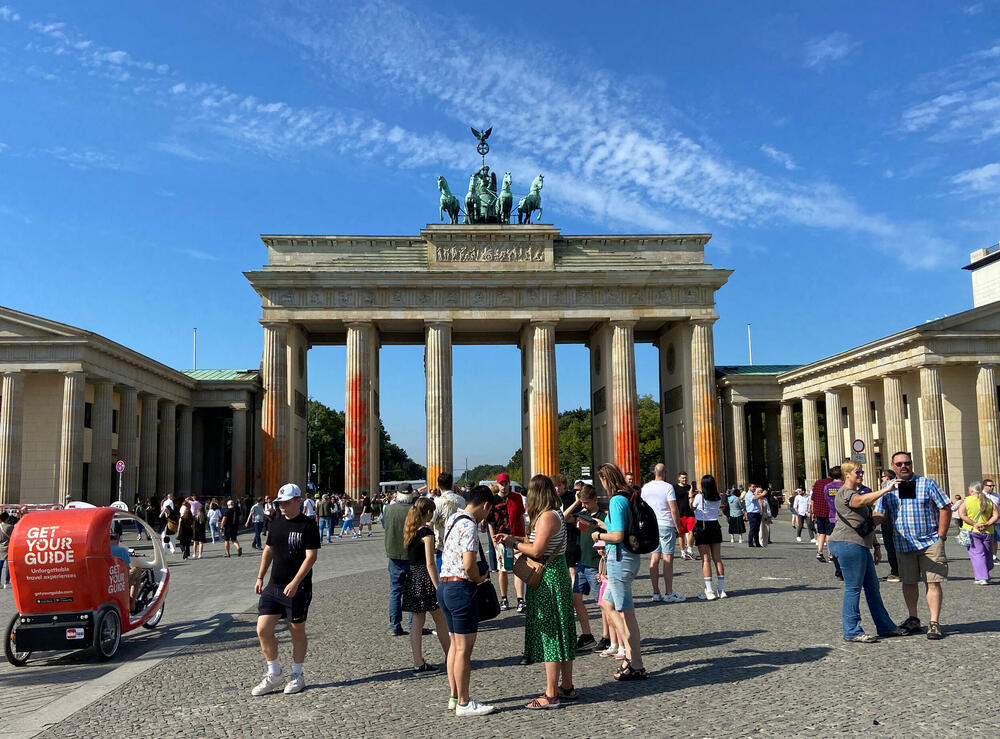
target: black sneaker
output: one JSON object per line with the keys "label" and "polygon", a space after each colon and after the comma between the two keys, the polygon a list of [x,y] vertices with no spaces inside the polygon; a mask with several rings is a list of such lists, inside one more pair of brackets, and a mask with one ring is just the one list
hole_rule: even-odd
{"label": "black sneaker", "polygon": [[915,617],[908,617],[904,622],[900,624],[896,631],[899,636],[908,636],[921,633],[923,630],[921,626],[919,618]]}
{"label": "black sneaker", "polygon": [[823,563],[827,563],[828,561],[824,556],[822,553],[816,555],[816,557],[817,561]]}
{"label": "black sneaker", "polygon": [[526,603],[523,599],[518,599],[517,612],[519,614],[524,614],[526,611]]}
{"label": "black sneaker", "polygon": [[940,628],[939,622],[935,621],[930,621],[926,634],[927,639],[932,640],[941,640],[944,636]]}
{"label": "black sneaker", "polygon": [[607,650],[611,643],[610,639],[606,637],[602,637],[596,644],[593,651],[602,651]]}
{"label": "black sneaker", "polygon": [[429,663],[424,662],[422,665],[413,669],[413,674],[417,676],[428,674],[436,674],[440,670],[433,665]]}
{"label": "black sneaker", "polygon": [[519,664],[523,666],[531,665],[535,662],[527,656],[523,656],[520,660]]}
{"label": "black sneaker", "polygon": [[505,611],[510,609],[509,603],[507,598],[503,597],[500,601],[500,610]]}
{"label": "black sneaker", "polygon": [[578,652],[589,651],[595,648],[597,642],[591,634],[584,634],[579,637],[577,646]]}

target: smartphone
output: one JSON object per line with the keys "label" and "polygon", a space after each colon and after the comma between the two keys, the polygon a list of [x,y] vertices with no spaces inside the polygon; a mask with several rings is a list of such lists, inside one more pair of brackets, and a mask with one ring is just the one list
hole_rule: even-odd
{"label": "smartphone", "polygon": [[916,482],[912,479],[907,481],[900,481],[897,490],[900,499],[916,499]]}
{"label": "smartphone", "polygon": [[594,517],[587,513],[583,512],[579,512],[574,514],[577,518],[590,523],[594,523],[595,521]]}

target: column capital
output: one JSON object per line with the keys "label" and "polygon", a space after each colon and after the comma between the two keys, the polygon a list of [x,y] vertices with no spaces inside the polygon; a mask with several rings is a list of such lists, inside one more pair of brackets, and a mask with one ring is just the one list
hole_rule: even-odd
{"label": "column capital", "polygon": [[[550,326],[554,328],[557,324],[559,322],[555,320],[535,319],[530,320],[528,325],[535,327],[548,327]],[[611,321],[612,325],[621,322]],[[633,320],[632,324],[633,326],[635,322]]]}
{"label": "column capital", "polygon": [[636,325],[637,321],[636,319],[611,319],[608,324],[612,327],[618,327],[631,329]]}
{"label": "column capital", "polygon": [[286,321],[276,321],[260,320],[259,322],[265,329],[279,330],[283,331],[287,329],[289,325]]}
{"label": "column capital", "polygon": [[824,394],[839,394],[839,386],[833,386],[835,387],[824,388],[821,392]]}
{"label": "column capital", "polygon": [[851,387],[864,387],[864,382],[862,381],[853,381],[848,385]]}
{"label": "column capital", "polygon": [[169,399],[162,399],[162,404],[165,408],[168,407],[172,407],[176,408],[178,404],[174,401]]}
{"label": "column capital", "polygon": [[795,398],[784,398],[780,400],[780,406],[789,406],[789,407],[793,406],[797,403],[799,399]]}
{"label": "column capital", "polygon": [[95,386],[99,386],[110,385],[114,386],[115,384],[113,380],[103,377],[94,377],[90,380]]}
{"label": "column capital", "polygon": [[995,362],[977,362],[976,364],[977,368],[982,369],[995,369],[997,365]]}
{"label": "column capital", "polygon": [[230,409],[234,411],[247,411],[249,408],[249,404],[242,402],[236,402],[230,404]]}
{"label": "column capital", "polygon": [[355,328],[360,329],[373,328],[375,323],[371,320],[353,320],[344,323],[345,328]]}
{"label": "column capital", "polygon": [[67,378],[79,378],[86,379],[86,373],[81,370],[71,370],[62,372],[62,375]]}
{"label": "column capital", "polygon": [[720,317],[714,315],[710,317],[692,317],[689,322],[693,325],[703,325],[711,328],[718,319]]}
{"label": "column capital", "polygon": [[[434,327],[451,328],[453,324],[453,321],[449,319],[433,319],[431,320],[425,320],[424,325],[425,329]],[[357,323],[365,323],[363,322],[354,322]]]}
{"label": "column capital", "polygon": [[737,399],[733,398],[729,401],[732,406],[736,407],[737,406],[742,407],[748,404],[748,400],[741,398]]}

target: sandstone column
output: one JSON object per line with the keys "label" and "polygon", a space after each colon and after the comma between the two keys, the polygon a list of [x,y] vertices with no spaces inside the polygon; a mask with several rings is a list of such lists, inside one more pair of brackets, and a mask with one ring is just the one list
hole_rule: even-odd
{"label": "sandstone column", "polygon": [[612,438],[615,463],[623,473],[631,472],[638,478],[642,475],[639,467],[638,418],[638,400],[636,386],[633,321],[611,321],[611,353],[610,372],[611,396],[610,407]]}
{"label": "sandstone column", "polygon": [[867,386],[859,382],[851,383],[856,438],[861,440],[865,446],[866,463],[865,467],[867,472],[874,477],[874,458],[870,394]]}
{"label": "sandstone column", "polygon": [[231,474],[232,494],[234,498],[241,496],[246,492],[246,478],[247,404],[243,403],[237,403],[232,406]]}
{"label": "sandstone column", "polygon": [[780,407],[781,452],[783,481],[783,488],[786,493],[793,491],[797,486],[795,446],[794,409],[792,401],[782,401]]}
{"label": "sandstone column", "polygon": [[270,498],[275,496],[279,487],[286,482],[286,454],[288,450],[289,416],[287,397],[287,341],[285,325],[280,323],[264,323],[264,347],[262,361],[263,400],[261,417],[262,473],[263,494]]}
{"label": "sandstone column", "polygon": [[920,367],[920,381],[922,416],[922,437],[924,449],[924,467],[923,474],[936,480],[943,491],[948,492],[948,476],[946,443],[939,367],[932,365]]}
{"label": "sandstone column", "polygon": [[[532,322],[525,330],[525,346],[531,349],[531,373],[528,397],[529,437],[531,445],[530,470],[526,470],[525,479],[537,474],[552,475],[559,472],[558,421],[557,389],[555,355],[555,324],[551,322]],[[634,473],[639,477],[637,468]]]}
{"label": "sandstone column", "polygon": [[379,392],[380,372],[379,364],[381,340],[376,328],[371,345],[370,367],[371,366],[369,395],[370,399],[370,441],[368,460],[369,458],[369,488],[367,492],[373,499],[379,491],[379,483],[381,479],[381,429]]}
{"label": "sandstone column", "polygon": [[778,488],[779,475],[783,474],[782,469],[782,459],[780,443],[779,422],[779,406],[775,404],[768,404],[765,409],[765,438],[766,446],[767,478],[774,488]]}
{"label": "sandstone column", "polygon": [[130,507],[134,506],[137,496],[137,478],[136,473],[139,462],[137,448],[137,390],[129,386],[119,386],[119,411],[118,444],[119,457],[125,462],[125,469],[122,475],[122,498]]}
{"label": "sandstone column", "polygon": [[714,357],[713,320],[694,320],[691,344],[691,381],[693,404],[693,434],[695,457],[695,468],[692,480],[699,480],[702,475],[710,474],[719,480],[719,430],[716,415],[716,387]]}
{"label": "sandstone column", "polygon": [[20,502],[21,466],[23,443],[24,379],[24,374],[15,371],[3,373],[0,388],[0,504],[14,504]]}
{"label": "sandstone column", "polygon": [[436,488],[438,475],[442,472],[452,472],[454,467],[453,461],[452,368],[451,322],[435,322],[425,325],[425,378],[426,384],[425,405],[426,415],[427,483],[428,489]]}
{"label": "sandstone column", "polygon": [[165,401],[161,407],[158,446],[158,461],[157,484],[158,493],[163,496],[175,491],[176,431],[176,403],[172,401]]}
{"label": "sandstone column", "polygon": [[85,374],[81,372],[65,372],[64,379],[58,487],[57,502],[64,503],[69,500],[82,500],[82,481],[84,436]]}
{"label": "sandstone column", "polygon": [[991,478],[995,481],[1000,473],[1000,443],[998,443],[998,407],[995,365],[987,364],[979,366],[976,385],[981,463],[981,479]]}
{"label": "sandstone column", "polygon": [[157,497],[156,485],[157,481],[157,460],[158,400],[157,396],[143,392],[140,422],[140,443],[138,493],[142,500]]}
{"label": "sandstone column", "polygon": [[108,380],[100,379],[95,381],[94,396],[91,423],[92,432],[91,457],[89,472],[88,501],[96,505],[109,505],[112,500],[117,498],[117,493],[112,494],[113,463],[111,457],[113,402],[113,383]]}
{"label": "sandstone column", "polygon": [[180,495],[186,497],[192,494],[192,445],[193,409],[190,405],[180,406],[178,417],[178,436],[176,458],[176,478],[177,490]]}
{"label": "sandstone column", "polygon": [[370,473],[371,435],[371,414],[373,410],[370,405],[372,345],[376,339],[374,326],[370,321],[347,323],[345,445],[345,492],[348,497],[359,498],[371,491]]}
{"label": "sandstone column", "polygon": [[828,468],[840,464],[844,455],[844,448],[840,396],[838,390],[824,390],[826,412],[825,419],[827,442],[827,460]]}
{"label": "sandstone column", "polygon": [[821,463],[816,399],[811,396],[804,396],[802,400],[804,449],[806,472],[806,487],[811,488],[812,484],[821,477]]}
{"label": "sandstone column", "polygon": [[733,438],[736,484],[742,487],[747,486],[749,475],[748,452],[746,433],[745,401],[734,401],[732,405]]}
{"label": "sandstone column", "polygon": [[883,455],[883,464],[888,467],[891,461],[891,455],[898,451],[906,451],[905,415],[901,381],[899,377],[894,375],[884,375],[883,383],[884,407],[887,449]]}

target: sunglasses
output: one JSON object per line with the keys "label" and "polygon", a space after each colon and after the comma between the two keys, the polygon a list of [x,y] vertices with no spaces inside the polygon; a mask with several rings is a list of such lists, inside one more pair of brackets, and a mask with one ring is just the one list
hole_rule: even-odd
{"label": "sunglasses", "polygon": [[906,461],[904,462],[894,462],[892,463],[894,467],[908,467],[912,466],[912,461]]}

